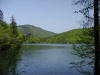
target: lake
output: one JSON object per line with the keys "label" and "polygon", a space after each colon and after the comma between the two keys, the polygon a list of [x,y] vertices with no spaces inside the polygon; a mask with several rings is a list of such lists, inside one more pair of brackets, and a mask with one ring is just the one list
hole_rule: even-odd
{"label": "lake", "polygon": [[18,61],[17,66],[17,70],[16,70],[18,74],[23,75],[84,75],[80,73],[75,69],[73,68],[69,68],[71,67],[71,64],[69,63],[81,60],[81,58],[77,56],[73,55],[72,56],[72,51],[73,49],[71,44],[24,44],[21,50],[21,60]]}

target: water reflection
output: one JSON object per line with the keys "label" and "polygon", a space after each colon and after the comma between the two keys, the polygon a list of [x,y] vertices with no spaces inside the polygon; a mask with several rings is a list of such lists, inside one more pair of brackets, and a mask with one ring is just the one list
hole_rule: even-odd
{"label": "water reflection", "polygon": [[80,60],[81,60],[81,58],[71,54],[72,50],[72,46],[68,46],[64,45],[66,46],[62,45],[64,46],[61,45],[59,46],[55,44],[55,46],[53,45],[54,46],[48,45],[24,45],[22,49],[20,50],[22,50],[21,59],[17,64],[17,73],[21,75],[84,75],[82,74],[75,69],[74,68],[70,68],[71,64],[70,66],[70,62],[76,61],[76,62]]}

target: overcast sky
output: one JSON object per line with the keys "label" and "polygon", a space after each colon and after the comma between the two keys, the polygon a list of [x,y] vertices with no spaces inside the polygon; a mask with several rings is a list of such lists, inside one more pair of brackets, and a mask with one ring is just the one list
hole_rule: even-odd
{"label": "overcast sky", "polygon": [[57,33],[59,33],[71,30],[72,29],[79,28],[80,26],[81,15],[79,14],[74,13],[74,12],[76,9],[76,8],[73,4],[72,0],[0,0],[0,9],[3,11],[4,15],[4,20],[8,22],[9,24],[10,20],[10,17],[13,15],[15,18],[18,25],[28,24],[35,25],[35,26],[43,28],[43,29]]}

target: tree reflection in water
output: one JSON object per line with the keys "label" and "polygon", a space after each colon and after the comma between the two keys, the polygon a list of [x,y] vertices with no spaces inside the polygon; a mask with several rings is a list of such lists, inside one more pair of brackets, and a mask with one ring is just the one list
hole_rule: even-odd
{"label": "tree reflection in water", "polygon": [[94,50],[93,45],[82,44],[82,45],[77,46],[79,45],[73,45],[74,50],[72,54],[76,55],[82,58],[82,60],[81,61],[73,62],[69,63],[71,64],[71,67],[69,68],[74,68],[81,73],[85,75],[93,75],[94,59]]}

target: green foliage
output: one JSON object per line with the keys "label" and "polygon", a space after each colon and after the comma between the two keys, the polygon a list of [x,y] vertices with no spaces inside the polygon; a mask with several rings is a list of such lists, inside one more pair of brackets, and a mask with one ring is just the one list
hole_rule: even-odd
{"label": "green foliage", "polygon": [[18,26],[18,29],[21,31],[24,36],[25,34],[25,36],[30,34],[31,37],[37,37],[41,38],[48,37],[55,35],[55,33],[47,31],[38,27],[36,27],[32,25],[26,24],[27,25],[22,25]]}
{"label": "green foliage", "polygon": [[[84,28],[83,35],[85,36],[80,36],[81,38],[81,40],[78,40],[84,43],[83,44],[77,45],[73,45],[73,50],[74,48],[73,54],[78,56],[82,58],[82,61],[76,62],[71,63],[74,69],[75,67],[79,72],[84,74],[87,75],[93,75],[94,60],[94,52],[95,54],[94,49],[94,37],[92,36],[94,36],[93,32],[93,28],[86,28],[85,30]],[[87,67],[92,69],[90,70],[91,69],[84,70],[83,67],[85,66],[89,66]]]}
{"label": "green foliage", "polygon": [[[0,21],[0,75],[8,75],[9,71],[13,71],[14,72],[15,71],[16,61],[17,61],[16,58],[19,52],[19,50],[23,41],[23,37],[21,33],[19,33],[21,32],[16,29],[18,28],[10,27],[11,26],[6,23],[7,22]],[[16,23],[15,21],[14,25]],[[16,38],[15,36],[16,34]]]}
{"label": "green foliage", "polygon": [[64,32],[53,36],[51,37],[45,38],[46,43],[82,43],[78,41],[78,40],[82,39],[78,36],[82,35],[82,29],[74,29],[67,32]]}
{"label": "green foliage", "polygon": [[[0,24],[0,51],[6,47],[4,46],[9,46],[10,42],[9,43],[10,39],[11,41],[10,34],[7,33],[11,33],[10,32],[8,28],[5,28],[5,26],[1,26]],[[7,25],[6,22],[5,25]]]}
{"label": "green foliage", "polygon": [[40,43],[40,38],[36,37],[33,37],[29,38],[29,39],[24,42],[26,43]]}
{"label": "green foliage", "polygon": [[9,27],[7,23],[0,20],[0,26],[1,26],[5,29],[7,29]]}
{"label": "green foliage", "polygon": [[82,34],[81,36],[80,34],[80,38],[81,38],[79,41],[86,44],[93,44],[94,42],[94,35],[93,28],[84,28]]}
{"label": "green foliage", "polygon": [[16,37],[18,34],[16,23],[14,17],[12,15],[11,20],[11,25],[10,23],[11,30],[14,36]]}
{"label": "green foliage", "polygon": [[[31,34],[27,34],[25,37],[26,39],[25,43],[71,43],[75,44],[78,43],[76,44],[81,43],[88,43],[89,44],[95,42],[93,40],[95,39],[90,37],[95,35],[88,33],[91,32],[92,33],[93,32],[93,28],[87,28],[85,29],[74,29],[67,32],[65,32],[58,34],[53,35],[49,37],[40,37],[42,38],[39,37],[31,36]],[[38,41],[35,42],[35,40],[37,40],[38,38]],[[40,35],[42,36],[41,33]],[[37,39],[35,39],[36,37]],[[84,39],[86,40],[83,40]]]}
{"label": "green foliage", "polygon": [[0,9],[0,20],[3,21],[3,13]]}

